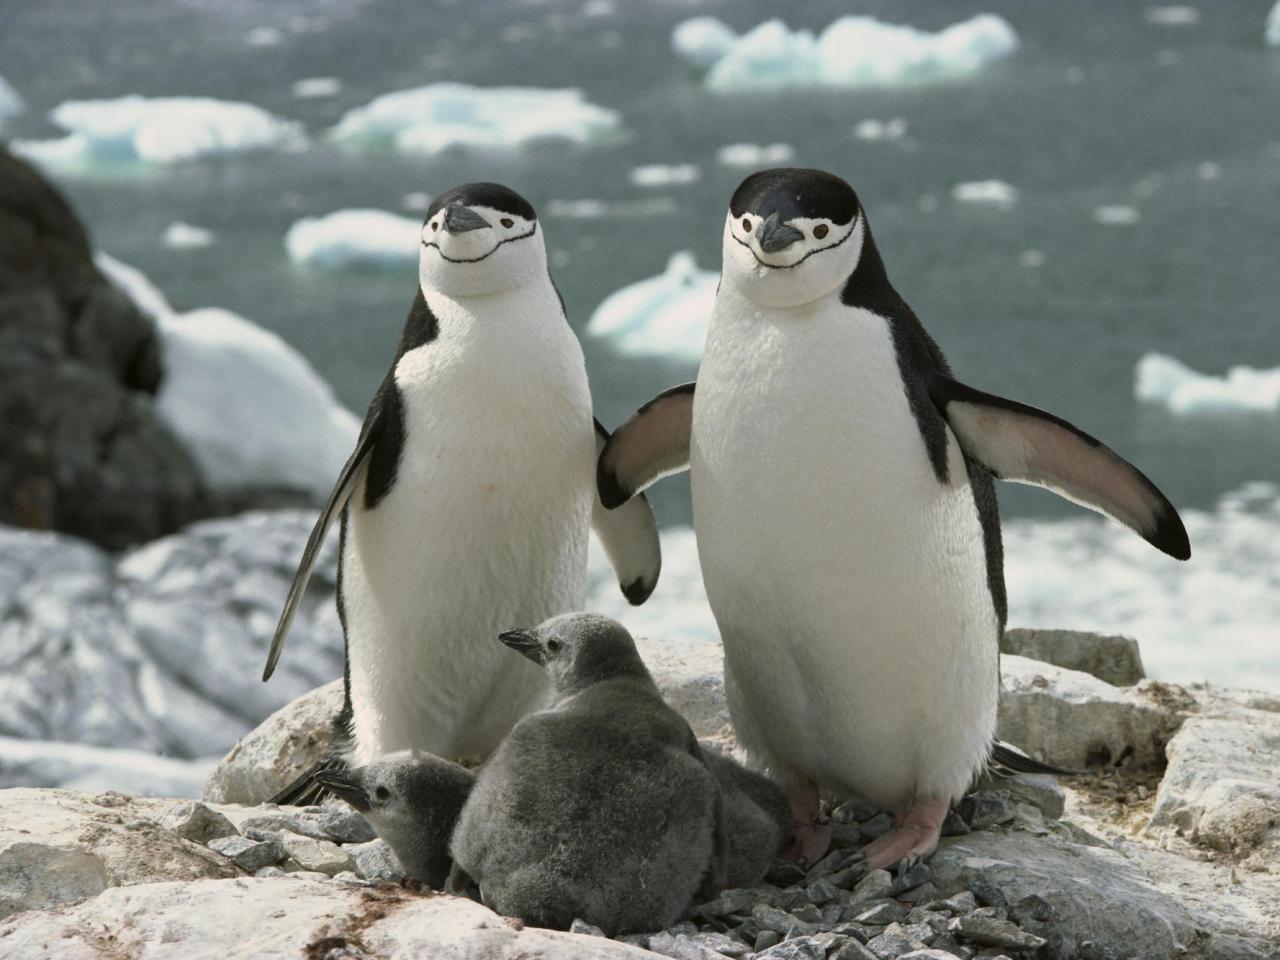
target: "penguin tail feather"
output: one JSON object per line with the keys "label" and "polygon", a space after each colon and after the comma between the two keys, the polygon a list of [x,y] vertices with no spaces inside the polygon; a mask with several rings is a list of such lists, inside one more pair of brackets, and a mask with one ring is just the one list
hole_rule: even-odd
{"label": "penguin tail feather", "polygon": [[345,770],[348,765],[339,757],[330,757],[316,763],[288,785],[272,797],[268,802],[279,805],[303,806],[318,805],[333,794],[316,779],[316,774],[322,771]]}
{"label": "penguin tail feather", "polygon": [[1000,774],[1013,773],[1072,775],[1078,775],[1086,772],[1081,770],[1061,767],[1039,761],[1027,755],[1015,747],[998,740],[994,744],[989,764],[993,772]]}

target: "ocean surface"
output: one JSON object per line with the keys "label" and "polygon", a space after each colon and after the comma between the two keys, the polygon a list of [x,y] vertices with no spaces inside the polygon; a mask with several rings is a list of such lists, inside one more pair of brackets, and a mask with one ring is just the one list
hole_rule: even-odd
{"label": "ocean surface", "polygon": [[[958,377],[975,387],[1044,407],[1100,437],[1147,472],[1187,516],[1196,556],[1182,567],[1120,530],[1045,492],[1002,485],[1013,623],[1134,632],[1155,675],[1280,687],[1280,411],[1231,407],[1193,414],[1135,398],[1135,371],[1142,357],[1160,352],[1214,377],[1237,365],[1280,368],[1280,50],[1263,42],[1268,0],[1170,8],[1117,0],[805,3],[510,0],[481,3],[115,0],[110,3],[1,0],[0,73],[28,104],[0,135],[36,139],[60,135],[44,116],[64,101],[140,94],[242,100],[302,126],[307,142],[155,166],[126,162],[50,171],[81,211],[99,248],[147,273],[177,307],[224,306],[278,333],[307,357],[351,409],[362,412],[392,353],[416,283],[413,258],[360,269],[326,270],[292,263],[282,240],[297,220],[365,206],[420,217],[427,196],[466,180],[495,179],[511,184],[542,210],[554,273],[576,330],[612,291],[661,273],[673,251],[691,250],[702,269],[716,271],[726,199],[747,170],[722,164],[717,152],[730,143],[790,144],[795,164],[829,168],[857,187],[893,281],[950,357]],[[1016,32],[1019,49],[966,77],[875,87],[757,92],[708,89],[701,70],[672,51],[672,28],[692,16],[713,15],[741,32],[777,15],[816,32],[847,13],[934,31],[982,13],[999,14]],[[446,80],[486,86],[571,87],[619,115],[619,130],[588,145],[544,141],[506,149],[409,153],[338,146],[324,135],[346,112],[388,92]],[[599,417],[612,426],[659,389],[693,377],[697,362],[677,354],[625,354],[608,338],[582,337]],[[671,480],[653,495],[665,527],[689,524],[687,481]],[[646,187],[632,181],[634,167],[693,164],[698,172]],[[175,220],[211,231],[207,245],[167,245],[162,238]],[[320,96],[297,96],[294,83],[319,76],[339,81],[311,85]],[[956,185],[988,181],[997,187],[956,192]]]}

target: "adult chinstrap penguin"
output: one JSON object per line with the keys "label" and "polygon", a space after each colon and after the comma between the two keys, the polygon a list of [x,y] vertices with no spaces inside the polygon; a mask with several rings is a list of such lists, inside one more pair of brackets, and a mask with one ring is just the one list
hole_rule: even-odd
{"label": "adult chinstrap penguin", "polygon": [[974,389],[954,379],[946,359],[889,280],[857,195],[842,179],[818,170],[778,169],[753,174],[734,193],[724,225],[722,274],[698,378],[655,397],[618,431],[601,454],[597,481],[606,506],[621,504],[663,475],[690,468],[694,523],[707,592],[724,641],[727,697],[740,741],[787,783],[796,829],[791,855],[813,860],[827,848],[830,830],[817,823],[819,787],[862,797],[898,814],[898,825],[865,849],[873,868],[931,853],[948,805],[962,794],[993,750],[998,686],[998,638],[1007,617],[1000,528],[992,477],[1039,485],[1123,522],[1159,549],[1182,560],[1191,554],[1187,534],[1173,506],[1143,474],[1089,434],[1044,411]]}
{"label": "adult chinstrap penguin", "polygon": [[[526,661],[503,655],[491,638],[505,628],[581,608],[585,597],[588,529],[594,525],[630,602],[643,603],[657,581],[660,559],[656,526],[647,503],[618,518],[600,506],[594,492],[594,461],[608,434],[594,418],[583,356],[549,272],[542,228],[530,203],[498,183],[473,183],[440,194],[428,210],[422,227],[418,287],[390,369],[373,397],[356,444],[308,541],[269,652],[264,679],[270,676],[327,530],[340,517],[341,531],[337,600],[346,642],[345,705],[335,724],[335,751],[322,768],[363,765],[386,753],[413,748],[451,759],[487,757],[519,718],[542,703],[548,691],[544,673]],[[322,789],[308,774],[277,796],[277,802],[315,802]]]}

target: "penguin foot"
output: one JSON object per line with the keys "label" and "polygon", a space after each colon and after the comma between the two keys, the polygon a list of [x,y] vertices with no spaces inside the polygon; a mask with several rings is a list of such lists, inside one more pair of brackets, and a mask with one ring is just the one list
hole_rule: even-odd
{"label": "penguin foot", "polygon": [[859,854],[859,860],[870,870],[881,869],[900,864],[906,868],[931,855],[938,845],[942,824],[949,806],[948,800],[940,798],[931,798],[916,801],[904,817],[901,823],[863,847]]}
{"label": "penguin foot", "polygon": [[792,841],[781,853],[780,859],[800,862],[806,867],[811,866],[828,853],[832,840],[832,827],[828,824],[797,822],[793,824]]}

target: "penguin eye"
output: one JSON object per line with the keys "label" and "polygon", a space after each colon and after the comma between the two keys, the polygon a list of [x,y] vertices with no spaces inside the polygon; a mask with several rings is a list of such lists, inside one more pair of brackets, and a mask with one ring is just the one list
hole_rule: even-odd
{"label": "penguin eye", "polygon": [[509,228],[513,226],[513,220],[509,218],[503,218],[499,221],[504,228]]}
{"label": "penguin eye", "polygon": [[439,223],[434,220],[431,224],[432,231],[437,231],[439,228]]}
{"label": "penguin eye", "polygon": [[553,653],[558,653],[562,647],[561,641],[557,639],[552,639],[548,641],[547,646],[548,650]]}
{"label": "penguin eye", "polygon": [[746,217],[744,217],[741,222],[741,225],[744,232],[749,233],[752,231],[752,224],[750,220]]}
{"label": "penguin eye", "polygon": [[380,785],[375,788],[374,794],[377,800],[384,801],[390,798],[391,794],[389,789],[384,786]]}
{"label": "penguin eye", "polygon": [[824,224],[820,224],[814,228],[813,233],[814,237],[820,240],[826,237],[830,229]]}

